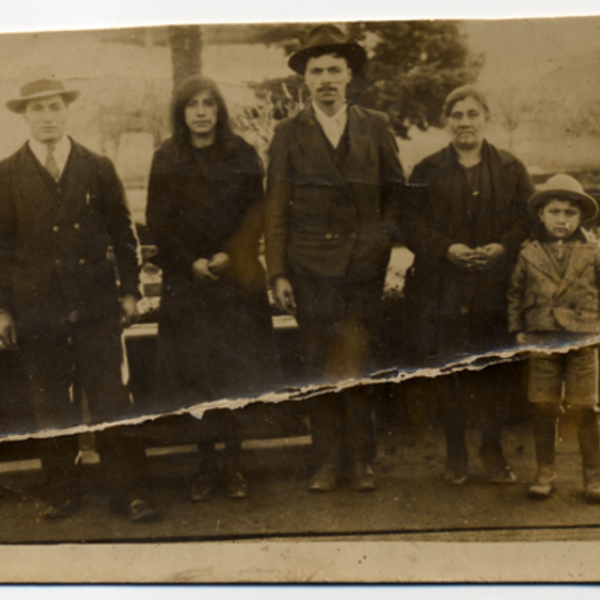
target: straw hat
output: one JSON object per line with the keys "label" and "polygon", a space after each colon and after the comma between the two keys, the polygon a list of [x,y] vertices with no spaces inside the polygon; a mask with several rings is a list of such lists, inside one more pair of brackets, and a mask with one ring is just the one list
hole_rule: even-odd
{"label": "straw hat", "polygon": [[40,99],[57,95],[61,95],[67,104],[75,101],[81,92],[73,89],[67,89],[62,82],[54,78],[44,78],[31,81],[22,86],[20,90],[20,97],[9,100],[6,104],[7,108],[13,112],[18,113],[23,113],[28,102],[32,100]]}

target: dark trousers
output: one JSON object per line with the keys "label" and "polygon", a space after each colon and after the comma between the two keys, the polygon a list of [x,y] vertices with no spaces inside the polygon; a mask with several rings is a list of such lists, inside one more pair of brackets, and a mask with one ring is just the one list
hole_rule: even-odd
{"label": "dark trousers", "polygon": [[144,426],[147,437],[156,437],[158,443],[174,443],[196,444],[198,448],[198,472],[217,470],[217,456],[214,443],[221,442],[225,445],[225,450],[222,455],[225,469],[240,471],[242,433],[238,418],[233,410],[227,409],[212,409],[205,412],[200,420],[190,414],[174,415],[164,417],[148,423]]}
{"label": "dark trousers", "polygon": [[[131,415],[131,404],[128,390],[123,380],[124,357],[119,314],[83,323],[19,331],[19,343],[30,382],[34,412],[40,430],[69,427],[82,423],[81,390],[87,396],[91,424],[113,421]],[[97,446],[101,456],[107,482],[116,494],[140,492],[146,488],[147,482],[143,442],[133,427],[113,427],[97,433]],[[74,435],[40,439],[39,448],[43,466],[46,473],[49,494],[63,494],[77,489],[75,460],[77,455],[77,439]]]}
{"label": "dark trousers", "polygon": [[[296,301],[300,343],[306,374],[312,383],[329,382],[347,378],[358,377],[368,372],[373,356],[373,342],[380,313],[383,283],[380,278],[358,282],[348,282],[342,279],[301,276],[292,278]],[[311,400],[309,410],[313,441],[319,464],[329,462],[339,464],[343,456],[345,446],[350,459],[357,461],[369,461],[373,429],[371,415],[373,407],[363,391],[358,387]]]}
{"label": "dark trousers", "polygon": [[212,409],[203,414],[201,421],[190,415],[182,415],[195,421],[192,425],[199,451],[200,470],[215,471],[217,466],[216,460],[215,443],[219,441],[224,443],[225,447],[223,459],[225,469],[229,471],[239,471],[241,455],[241,434],[238,420],[233,411],[228,409]]}
{"label": "dark trousers", "polygon": [[497,367],[491,367],[478,372],[465,371],[437,378],[438,393],[446,440],[447,468],[466,472],[468,464],[468,453],[465,440],[468,418],[474,414],[481,427],[481,443],[479,453],[482,458],[499,458],[503,457],[501,439],[503,426],[506,419],[506,403],[502,393],[506,388],[498,377],[503,371],[498,372]]}

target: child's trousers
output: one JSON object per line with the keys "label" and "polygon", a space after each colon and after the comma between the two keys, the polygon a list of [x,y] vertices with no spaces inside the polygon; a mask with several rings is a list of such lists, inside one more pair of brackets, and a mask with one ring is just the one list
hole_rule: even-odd
{"label": "child's trousers", "polygon": [[555,447],[557,423],[563,401],[563,381],[565,406],[574,411],[575,416],[585,482],[600,476],[600,430],[597,411],[598,397],[598,350],[594,347],[585,347],[563,354],[537,355],[529,360],[529,399],[534,405],[534,417],[533,428],[536,456],[539,469],[545,468],[555,470]]}
{"label": "child's trousers", "polygon": [[565,385],[564,401],[570,408],[595,408],[598,403],[598,351],[596,347],[591,346],[576,349],[564,354],[538,354],[529,359],[529,376],[528,399],[535,404],[561,404],[563,397],[562,393],[563,381]]}

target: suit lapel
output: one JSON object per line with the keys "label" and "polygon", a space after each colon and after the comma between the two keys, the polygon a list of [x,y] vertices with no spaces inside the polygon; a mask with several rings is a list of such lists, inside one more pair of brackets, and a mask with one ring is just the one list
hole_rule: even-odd
{"label": "suit lapel", "polygon": [[577,242],[571,253],[565,274],[557,291],[557,295],[562,294],[579,276],[582,272],[594,259],[595,246],[590,244],[584,244]]}
{"label": "suit lapel", "polygon": [[16,188],[20,193],[20,205],[25,214],[29,214],[29,218],[38,222],[47,221],[52,221],[56,218],[58,207],[55,194],[53,194],[49,183],[46,177],[51,181],[50,176],[41,165],[26,143],[19,152],[16,173]]}
{"label": "suit lapel", "polygon": [[558,272],[552,262],[539,242],[540,241],[535,240],[529,246],[523,256],[529,261],[529,263],[550,278],[559,286],[562,282],[563,279]]}
{"label": "suit lapel", "polygon": [[350,145],[343,169],[343,173],[345,181],[363,181],[361,174],[364,170],[364,165],[368,164],[367,155],[371,147],[371,141],[369,122],[362,117],[357,107],[353,106],[348,109],[348,129]]}
{"label": "suit lapel", "polygon": [[561,277],[554,265],[537,239],[529,246],[528,250],[524,255],[533,266],[544,273],[554,281],[557,286],[556,296],[561,295],[578,278],[581,272],[594,260],[595,246],[586,244],[577,243],[570,256],[565,275]]}
{"label": "suit lapel", "polygon": [[90,161],[87,152],[72,140],[72,146],[70,154],[61,179],[61,184],[65,187],[60,205],[59,216],[73,211],[73,202],[77,202],[84,196],[84,189],[88,184],[93,174],[93,161]]}
{"label": "suit lapel", "polygon": [[299,119],[302,126],[300,129],[299,144],[303,149],[305,154],[314,165],[318,172],[322,174],[324,180],[339,186],[345,190],[348,195],[352,195],[352,192],[343,175],[336,166],[327,147],[324,137],[311,104],[299,115]]}

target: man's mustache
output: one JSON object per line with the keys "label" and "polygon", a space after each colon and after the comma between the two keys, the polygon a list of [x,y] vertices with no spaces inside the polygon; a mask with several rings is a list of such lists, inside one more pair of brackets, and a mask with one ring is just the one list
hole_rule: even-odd
{"label": "man's mustache", "polygon": [[332,86],[324,85],[326,86],[322,86],[317,89],[318,92],[327,91],[335,91],[336,88]]}

